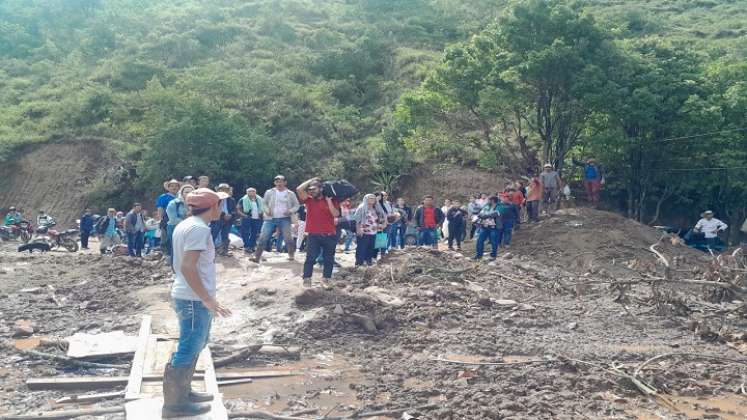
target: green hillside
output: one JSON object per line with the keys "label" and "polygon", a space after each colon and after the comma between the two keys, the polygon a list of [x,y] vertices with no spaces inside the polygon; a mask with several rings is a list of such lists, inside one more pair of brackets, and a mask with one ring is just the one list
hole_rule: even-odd
{"label": "green hillside", "polygon": [[[402,94],[416,88],[440,63],[445,47],[466,41],[496,21],[511,2],[498,0],[215,0],[0,0],[0,159],[10,159],[19,146],[52,139],[107,138],[128,159],[136,163],[139,186],[147,190],[166,176],[207,172],[242,185],[248,179],[265,184],[274,170],[284,171],[293,181],[312,173],[328,176],[369,177],[386,186],[397,170],[423,157],[403,150],[392,113]],[[618,43],[628,39],[660,39],[687,44],[699,55],[720,63],[744,60],[747,42],[747,1],[709,0],[587,0],[570,4],[589,16]]]}

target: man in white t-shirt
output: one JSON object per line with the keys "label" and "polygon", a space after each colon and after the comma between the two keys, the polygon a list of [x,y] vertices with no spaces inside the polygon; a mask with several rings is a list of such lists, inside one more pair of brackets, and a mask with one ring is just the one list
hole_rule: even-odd
{"label": "man in white t-shirt", "polygon": [[255,254],[251,261],[260,263],[262,253],[276,228],[279,228],[283,236],[288,252],[288,260],[294,260],[295,246],[291,230],[291,216],[298,211],[300,204],[295,193],[287,188],[287,183],[284,175],[277,175],[274,179],[274,183],[275,187],[266,191],[264,195],[264,219],[260,235]]}
{"label": "man in white t-shirt", "polygon": [[714,215],[713,211],[707,210],[702,214],[702,218],[695,224],[694,230],[704,234],[705,241],[709,248],[716,246],[719,231],[724,231],[728,228],[727,224],[713,217]]}
{"label": "man in white t-shirt", "polygon": [[198,357],[206,345],[209,336],[213,315],[230,316],[231,312],[216,301],[216,289],[215,249],[209,225],[211,221],[217,220],[221,214],[220,201],[228,197],[226,193],[213,191],[206,188],[200,188],[187,195],[186,202],[190,209],[192,216],[182,221],[174,230],[172,240],[174,279],[171,291],[173,307],[177,314],[180,331],[178,346],[165,368],[163,383],[164,405],[162,411],[162,418],[190,416],[206,413],[211,409],[209,405],[200,403],[212,400],[212,395],[191,391],[191,383]]}

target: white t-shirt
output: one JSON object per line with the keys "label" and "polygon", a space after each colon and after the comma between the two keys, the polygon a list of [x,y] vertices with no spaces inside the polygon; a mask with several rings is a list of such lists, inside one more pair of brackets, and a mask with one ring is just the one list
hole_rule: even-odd
{"label": "white t-shirt", "polygon": [[192,216],[179,223],[174,230],[172,242],[173,252],[174,281],[172,286],[171,297],[175,299],[194,300],[200,300],[188,284],[181,271],[182,260],[186,251],[201,251],[199,257],[197,265],[198,272],[204,286],[210,296],[215,297],[216,293],[216,282],[215,249],[209,226],[199,217]]}
{"label": "white t-shirt", "polygon": [[286,189],[282,191],[275,190],[275,197],[274,206],[272,212],[273,218],[281,218],[288,217],[287,214],[291,207],[290,200],[290,190]]}
{"label": "white t-shirt", "polygon": [[715,218],[709,220],[702,217],[695,226],[695,229],[703,233],[704,233],[705,238],[714,238],[718,236],[718,230],[725,230],[729,227],[725,223]]}

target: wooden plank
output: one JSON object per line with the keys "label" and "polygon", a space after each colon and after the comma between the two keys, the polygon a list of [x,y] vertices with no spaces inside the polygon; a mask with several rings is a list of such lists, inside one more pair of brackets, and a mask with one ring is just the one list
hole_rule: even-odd
{"label": "wooden plank", "polygon": [[140,330],[138,336],[138,345],[133,360],[127,387],[125,398],[127,400],[138,398],[141,387],[147,347],[150,340],[151,326],[151,315],[144,315],[142,319]]}
{"label": "wooden plank", "polygon": [[219,387],[221,386],[225,386],[239,384],[252,383],[254,380],[251,378],[244,378],[242,379],[235,379],[219,381],[217,382]]}
{"label": "wooden plank", "polygon": [[[51,377],[31,378],[27,379],[26,384],[30,390],[69,390],[102,389],[125,385],[128,383],[129,377],[122,376],[104,377],[98,377],[89,376],[85,377]],[[225,380],[251,378],[256,379],[295,376],[300,375],[300,372],[288,370],[273,370],[269,371],[236,371],[217,373],[216,380]],[[157,374],[153,375],[142,375],[142,382],[162,381],[162,374]],[[194,379],[202,379],[205,375],[201,373],[195,373]]]}
{"label": "wooden plank", "polygon": [[162,393],[162,387],[161,385],[163,373],[163,365],[166,365],[164,360],[158,373],[159,368],[158,364],[159,360],[158,354],[159,352],[159,348],[163,346],[163,342],[159,341],[155,337],[151,335],[148,342],[143,370],[143,378],[153,376],[159,377],[156,382],[142,382],[138,398],[148,395],[156,395]]}
{"label": "wooden plank", "polygon": [[[213,393],[214,398],[211,404],[211,411],[205,414],[198,416],[189,417],[189,420],[228,420],[228,414],[222,400],[222,395],[219,391],[211,356],[209,348],[203,350],[204,357],[206,361],[204,378],[206,391]],[[161,411],[164,399],[160,396],[146,397],[125,403],[126,420],[156,419],[161,417]]]}
{"label": "wooden plank", "polygon": [[85,395],[77,395],[66,397],[60,398],[55,402],[61,404],[66,403],[87,403],[100,401],[109,399],[113,399],[121,397],[124,397],[125,393],[124,391],[117,391],[115,392],[101,393]]}

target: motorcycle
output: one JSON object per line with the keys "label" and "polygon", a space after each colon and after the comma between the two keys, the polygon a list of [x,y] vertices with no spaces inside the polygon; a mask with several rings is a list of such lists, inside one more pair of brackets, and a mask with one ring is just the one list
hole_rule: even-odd
{"label": "motorcycle", "polygon": [[48,244],[52,250],[61,246],[70,252],[75,252],[79,251],[78,238],[79,229],[69,229],[62,231],[52,229],[57,223],[51,223],[51,224],[39,226],[36,231],[39,236],[31,242],[40,242]]}
{"label": "motorcycle", "polygon": [[11,240],[20,239],[24,244],[28,243],[32,236],[33,228],[30,222],[25,220],[19,222],[12,225],[6,226],[0,226],[0,239],[7,240]]}

